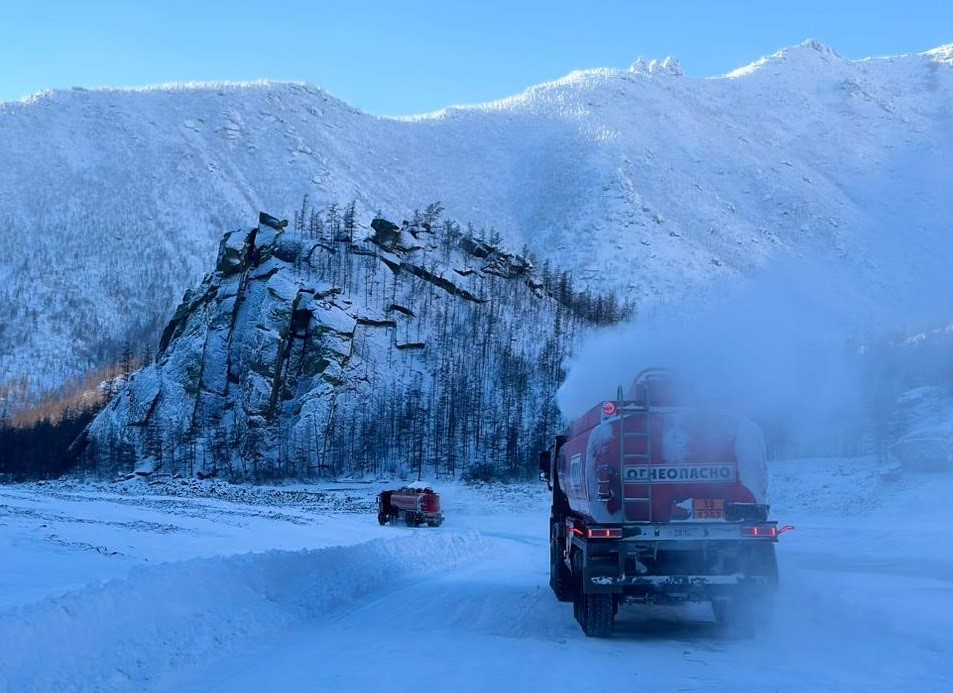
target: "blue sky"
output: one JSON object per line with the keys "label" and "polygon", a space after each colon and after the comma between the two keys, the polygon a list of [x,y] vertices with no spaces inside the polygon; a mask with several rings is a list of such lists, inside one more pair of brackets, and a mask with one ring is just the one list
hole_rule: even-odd
{"label": "blue sky", "polygon": [[9,101],[49,88],[145,85],[170,82],[266,79],[308,81],[363,110],[380,115],[404,115],[427,112],[451,105],[482,102],[518,93],[529,86],[563,76],[574,69],[629,66],[637,57],[677,57],[688,76],[705,77],[721,74],[785,47],[815,37],[848,58],[919,52],[953,41],[953,3],[929,0],[898,2],[840,0],[786,2],[725,0],[666,1],[574,0],[521,1],[377,0],[226,2],[221,0],[63,1],[1,0],[0,100]]}

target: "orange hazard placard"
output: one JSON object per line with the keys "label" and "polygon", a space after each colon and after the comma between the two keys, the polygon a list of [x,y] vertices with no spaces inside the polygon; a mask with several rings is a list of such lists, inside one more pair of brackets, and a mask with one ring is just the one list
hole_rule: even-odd
{"label": "orange hazard placard", "polygon": [[724,499],[693,499],[693,517],[696,519],[722,519],[724,516]]}

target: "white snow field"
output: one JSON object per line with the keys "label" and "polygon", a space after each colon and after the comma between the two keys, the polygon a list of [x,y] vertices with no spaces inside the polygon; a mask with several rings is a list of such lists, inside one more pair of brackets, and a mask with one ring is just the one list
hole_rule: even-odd
{"label": "white snow field", "polygon": [[886,476],[872,458],[775,461],[771,466],[773,516],[798,528],[782,536],[779,548],[782,588],[773,626],[757,639],[733,639],[715,629],[709,605],[623,609],[611,640],[587,639],[573,619],[571,605],[556,602],[548,586],[547,497],[544,485],[475,487],[437,482],[447,519],[441,528],[378,527],[373,498],[386,483],[322,486],[240,487],[217,482],[167,480],[153,485],[140,480],[110,484],[60,482],[0,487],[0,691],[137,690],[182,691],[369,691],[373,690],[512,691],[941,691],[953,690],[953,474]]}

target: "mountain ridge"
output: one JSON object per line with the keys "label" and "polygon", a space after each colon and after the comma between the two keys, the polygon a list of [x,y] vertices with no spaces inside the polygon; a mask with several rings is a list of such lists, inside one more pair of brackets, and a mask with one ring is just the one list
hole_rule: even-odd
{"label": "mountain ridge", "polygon": [[[290,217],[306,194],[319,204],[356,202],[362,229],[382,206],[400,217],[439,199],[453,218],[497,232],[510,244],[573,272],[580,283],[598,289],[610,287],[647,310],[726,290],[739,279],[765,271],[775,262],[817,258],[841,268],[859,298],[874,306],[903,278],[943,259],[944,202],[926,184],[942,189],[944,159],[948,156],[953,84],[944,46],[931,51],[903,58],[845,61],[820,74],[791,64],[777,75],[759,69],[741,79],[698,78],[624,70],[582,71],[492,104],[455,108],[411,120],[371,117],[312,85],[264,83],[136,90],[67,90],[32,101],[0,104],[0,195],[9,203],[0,213],[0,252],[11,261],[0,272],[6,327],[0,331],[0,382],[27,376],[32,391],[46,389],[116,353],[123,342],[153,340],[184,289],[200,279],[221,228],[236,228],[263,207]],[[917,237],[917,248],[897,258],[899,224]],[[885,205],[888,190],[901,204]]]}

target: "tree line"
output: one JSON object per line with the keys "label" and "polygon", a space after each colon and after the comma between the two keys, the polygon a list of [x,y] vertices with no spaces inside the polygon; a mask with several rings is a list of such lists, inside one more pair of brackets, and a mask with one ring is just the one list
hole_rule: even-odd
{"label": "tree line", "polygon": [[126,342],[112,363],[95,369],[47,394],[29,406],[6,407],[0,405],[0,480],[19,481],[56,478],[75,467],[78,457],[73,446],[86,427],[101,409],[125,382],[129,375],[143,363],[142,357],[135,355],[131,342]]}

